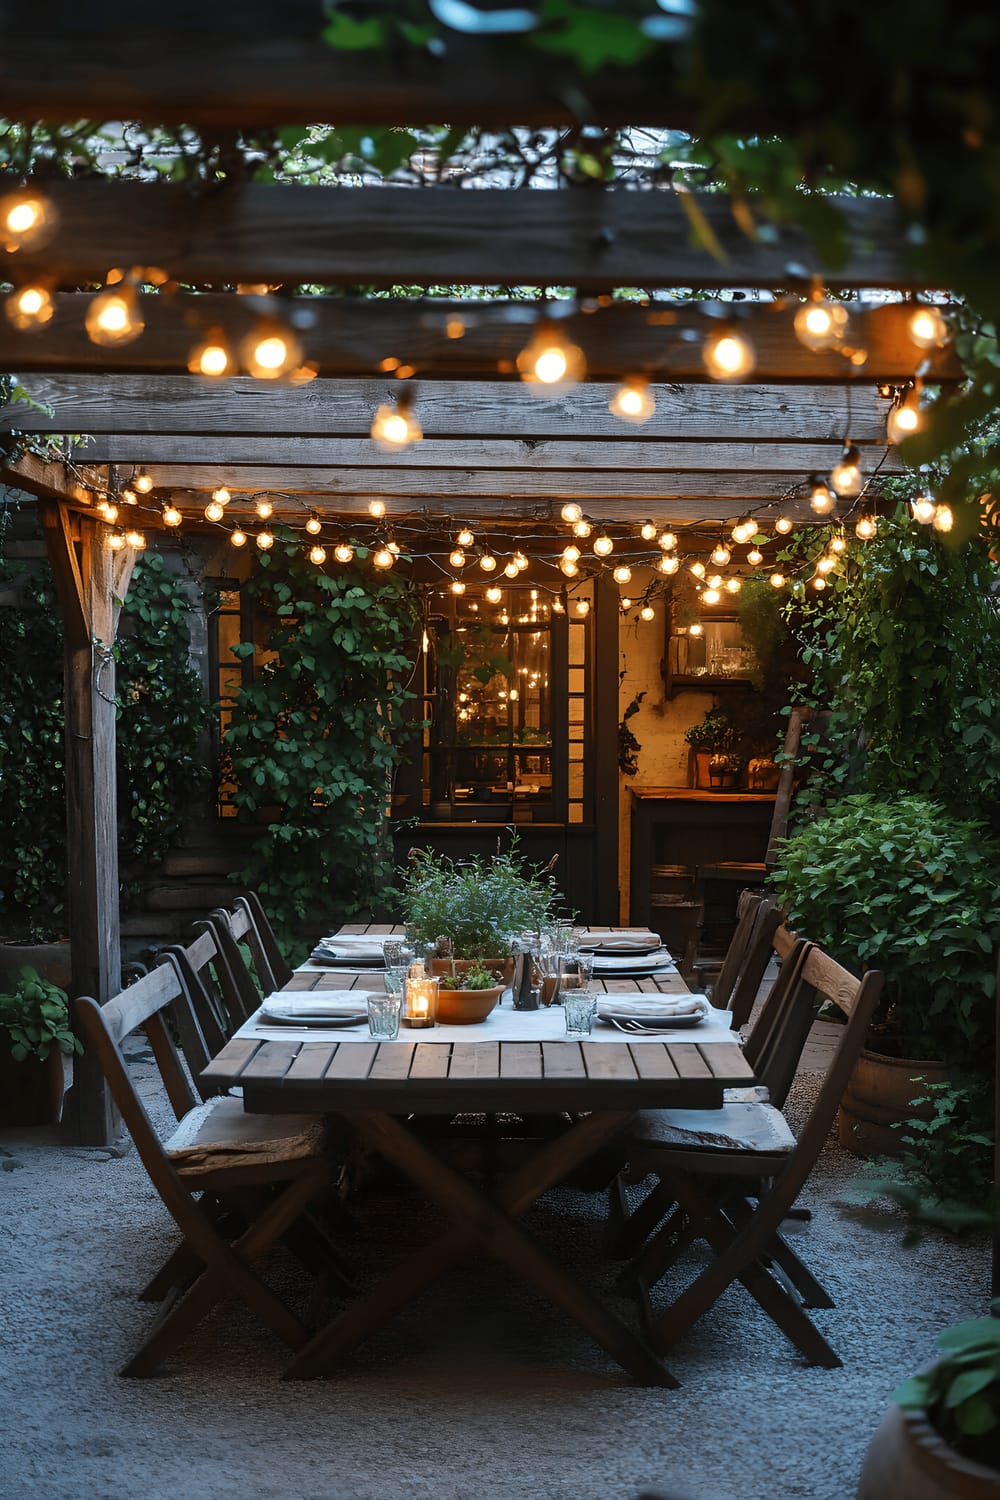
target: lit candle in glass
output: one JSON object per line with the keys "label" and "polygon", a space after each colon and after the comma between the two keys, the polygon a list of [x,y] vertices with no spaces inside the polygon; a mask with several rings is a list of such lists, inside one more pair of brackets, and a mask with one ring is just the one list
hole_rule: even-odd
{"label": "lit candle in glass", "polygon": [[406,980],[405,989],[404,1009],[401,1018],[403,1024],[415,1028],[430,1027],[436,1025],[436,1012],[439,983],[438,978],[425,975],[423,961],[417,959],[412,966]]}

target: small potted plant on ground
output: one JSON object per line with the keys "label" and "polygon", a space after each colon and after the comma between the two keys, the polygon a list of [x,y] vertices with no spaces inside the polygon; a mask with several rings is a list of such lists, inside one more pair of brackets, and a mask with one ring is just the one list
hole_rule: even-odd
{"label": "small potted plant on ground", "polygon": [[8,1040],[9,1050],[0,1045],[0,1125],[30,1125],[51,1123],[59,1117],[63,1092],[63,1056],[82,1052],[80,1041],[71,1032],[67,992],[43,978],[31,967],[23,966],[0,993],[0,1041]]}
{"label": "small potted plant on ground", "polygon": [[990,1316],[967,1321],[946,1330],[937,1341],[943,1356],[929,1368],[903,1382],[893,1394],[894,1402],[868,1448],[856,1500],[966,1500],[1000,1497],[1000,1300],[993,1300]]}
{"label": "small potted plant on ground", "polygon": [[735,753],[739,733],[723,709],[713,706],[705,714],[702,720],[686,729],[684,736],[695,756],[697,786],[705,789],[731,787],[737,784],[742,765]]}

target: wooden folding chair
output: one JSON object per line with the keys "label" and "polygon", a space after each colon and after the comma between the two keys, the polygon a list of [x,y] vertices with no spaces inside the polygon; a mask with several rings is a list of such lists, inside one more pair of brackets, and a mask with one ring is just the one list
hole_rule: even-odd
{"label": "wooden folding chair", "polygon": [[247,950],[261,997],[286,987],[293,972],[282,954],[269,921],[257,896],[251,892],[247,896],[237,898],[232,909],[217,908],[210,913],[208,920],[220,933],[224,930],[238,947]]}
{"label": "wooden folding chair", "polygon": [[262,961],[270,975],[273,989],[281,989],[291,980],[293,972],[281,951],[269,919],[256,893],[251,891],[236,899],[235,906],[246,911],[256,932],[256,940],[262,955]]}
{"label": "wooden folding chair", "polygon": [[[120,1373],[131,1376],[149,1376],[220,1299],[238,1296],[287,1344],[298,1349],[308,1338],[308,1329],[255,1271],[253,1264],[329,1191],[330,1167],[324,1151],[323,1127],[314,1118],[282,1115],[281,1119],[244,1113],[241,1100],[222,1095],[199,1105],[181,1066],[164,1014],[172,1007],[176,1016],[188,1002],[175,966],[165,962],[102,1006],[86,995],[75,1000],[75,1010],[86,1045],[98,1060],[152,1183],[181,1231],[182,1243],[141,1294],[142,1300],[162,1300],[174,1293],[155,1327]],[[123,1038],[144,1027],[180,1125],[162,1144],[136,1091],[120,1049]]]}
{"label": "wooden folding chair", "polygon": [[[829,1131],[882,988],[882,974],[872,971],[859,981],[815,946],[806,952],[786,1005],[802,1027],[818,994],[835,1003],[848,1016],[838,1048],[801,1134],[796,1142],[774,1105],[745,1106],[768,1124],[770,1138],[680,1142],[657,1128],[665,1112],[643,1117],[629,1144],[630,1161],[640,1170],[655,1172],[683,1215],[689,1233],[705,1241],[714,1252],[714,1259],[664,1311],[652,1312],[648,1290],[676,1257],[668,1245],[674,1227],[669,1221],[647,1243],[630,1269],[632,1279],[642,1296],[650,1339],[660,1353],[673,1346],[733,1281],[738,1279],[810,1362],[832,1368],[842,1363],[804,1311],[805,1306],[832,1306],[832,1300],[781,1236],[780,1228],[810,1174]],[[779,1087],[789,1067],[789,1046],[782,1046],[774,1067]],[[770,1030],[771,1047],[779,1046],[780,1032]]]}
{"label": "wooden folding chair", "polygon": [[171,964],[178,972],[188,1003],[178,1006],[175,1021],[191,1075],[203,1099],[216,1092],[200,1078],[202,1071],[241,1025],[258,1009],[259,1002],[255,986],[238,947],[207,921],[203,930],[187,947],[170,945],[159,951],[158,962]]}

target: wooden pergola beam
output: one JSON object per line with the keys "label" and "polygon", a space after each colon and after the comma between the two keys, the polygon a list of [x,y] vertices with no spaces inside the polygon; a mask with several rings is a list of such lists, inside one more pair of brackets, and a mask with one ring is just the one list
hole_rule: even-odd
{"label": "wooden pergola beam", "polygon": [[60,216],[57,237],[34,256],[21,252],[0,254],[0,278],[18,281],[34,274],[47,274],[63,285],[103,279],[111,267],[162,267],[171,278],[197,285],[274,282],[286,285],[510,285],[568,286],[595,293],[619,286],[654,288],[782,288],[815,274],[836,288],[920,288],[892,201],[843,197],[829,200],[842,214],[849,249],[843,265],[828,268],[806,235],[795,226],[771,226],[768,236],[750,240],[736,223],[725,195],[701,195],[695,204],[718,243],[713,255],[694,240],[690,215],[672,191],[565,189],[560,191],[383,187],[354,189],[255,183],[193,190],[176,184],[78,180],[43,185]]}
{"label": "wooden pergola beam", "polygon": [[[657,410],[641,429],[629,429],[607,409],[615,386],[594,381],[547,398],[517,381],[476,382],[421,381],[416,389],[417,413],[426,438],[577,439],[582,433],[593,439],[632,438],[640,432],[642,440],[836,442],[848,434],[857,442],[882,442],[889,405],[872,383],[854,387],[749,384],[708,386],[653,385]],[[109,374],[98,379],[84,376],[38,376],[27,381],[33,397],[52,412],[16,404],[0,408],[0,427],[40,433],[145,434],[171,433],[237,437],[254,435],[367,437],[378,405],[396,400],[404,386],[389,378],[365,381],[317,379],[299,388],[239,376],[219,383],[191,376],[136,376]]]}
{"label": "wooden pergola beam", "polygon": [[59,500],[89,507],[93,502],[93,488],[105,488],[108,483],[107,471],[82,458],[74,467],[78,473],[71,472],[61,460],[47,461],[32,453],[27,453],[14,462],[8,463],[0,460],[0,483],[19,489],[43,499]]}
{"label": "wooden pergola beam", "polygon": [[[55,317],[40,328],[22,331],[0,318],[0,367],[27,372],[120,372],[185,374],[192,350],[210,329],[222,332],[234,353],[265,316],[296,317],[305,360],[326,376],[373,377],[386,357],[399,360],[424,379],[496,379],[498,369],[513,369],[518,355],[532,335],[537,312],[526,302],[489,304],[317,297],[292,301],[225,294],[142,296],[138,302],[145,329],[139,338],[118,347],[97,347],[87,335],[85,323],[93,295],[66,292],[57,296]],[[906,330],[913,308],[899,303],[854,311],[844,349],[808,350],[796,337],[791,323],[798,300],[789,305],[759,304],[740,309],[738,328],[755,348],[757,382],[903,383],[923,364],[925,379],[958,380],[962,371],[951,347],[927,352],[916,348]],[[701,347],[720,325],[697,304],[640,306],[620,303],[560,319],[559,330],[584,351],[590,378],[614,379],[629,374],[687,383],[708,381]],[[855,364],[849,356],[860,349],[868,355]]]}
{"label": "wooden pergola beam", "polygon": [[[265,466],[281,471],[291,460],[310,469],[350,470],[391,468],[400,475],[428,469],[518,469],[530,472],[554,470],[645,472],[652,480],[658,471],[722,472],[787,471],[795,474],[829,469],[839,456],[839,444],[758,442],[698,442],[647,440],[633,438],[578,440],[426,439],[389,456],[370,438],[343,438],[201,437],[171,434],[148,435],[103,435],[85,447],[71,451],[71,457],[123,465],[223,464]],[[881,472],[898,472],[903,465],[894,450],[887,455],[884,442],[858,444],[867,468],[880,462]]]}

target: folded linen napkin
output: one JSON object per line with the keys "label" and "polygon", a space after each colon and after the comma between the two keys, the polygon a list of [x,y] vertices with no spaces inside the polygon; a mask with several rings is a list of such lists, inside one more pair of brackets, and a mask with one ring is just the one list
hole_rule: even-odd
{"label": "folded linen napkin", "polygon": [[633,998],[608,995],[598,1000],[597,1011],[598,1016],[614,1015],[618,1019],[628,1018],[653,1021],[692,1016],[708,1017],[711,1009],[708,999],[702,994],[691,994],[683,996],[671,997],[653,995]]}
{"label": "folded linen napkin", "polygon": [[366,1012],[368,991],[353,990],[332,995],[311,993],[293,994],[278,991],[264,998],[261,1003],[261,1010],[264,1015],[299,1016],[312,1018],[321,1017],[341,1017]]}
{"label": "folded linen napkin", "polygon": [[334,944],[324,942],[317,946],[310,956],[310,962],[331,966],[339,964],[375,964],[380,966],[384,964],[384,948],[369,942],[368,947],[357,944],[344,945],[340,943]]}
{"label": "folded linen napkin", "polygon": [[658,934],[643,930],[619,931],[580,937],[579,944],[581,948],[595,952],[612,954],[617,952],[634,953],[638,950],[654,950],[661,947],[662,940]]}
{"label": "folded linen napkin", "polygon": [[599,952],[594,954],[594,971],[623,973],[635,970],[646,970],[651,968],[664,969],[674,969],[676,965],[669,951],[663,947],[648,952],[634,955],[620,954],[606,954]]}
{"label": "folded linen napkin", "polygon": [[333,948],[358,946],[365,948],[382,947],[387,939],[391,939],[391,934],[342,934],[328,935],[321,940],[321,945]]}

